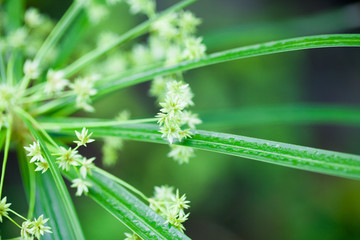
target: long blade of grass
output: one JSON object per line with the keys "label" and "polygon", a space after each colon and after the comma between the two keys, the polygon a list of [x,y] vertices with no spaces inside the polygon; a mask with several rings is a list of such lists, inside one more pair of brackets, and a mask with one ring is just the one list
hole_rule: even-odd
{"label": "long blade of grass", "polygon": [[[105,174],[101,171],[93,171],[92,175],[87,177],[87,179],[92,185],[89,189],[88,195],[115,217],[138,235],[143,239],[189,239],[187,236],[172,226],[135,196],[113,179],[114,177],[109,177],[110,174]],[[66,174],[68,178],[72,179],[77,177],[75,173]]]}
{"label": "long blade of grass", "polygon": [[161,67],[131,76],[118,79],[116,75],[105,80],[110,82],[99,87],[99,92],[95,97],[99,97],[104,94],[115,91],[119,89],[144,82],[153,79],[154,77],[171,74],[178,72],[202,67],[224,62],[246,58],[277,53],[309,49],[331,47],[360,47],[360,34],[330,34],[328,35],[324,35],[301,37],[283,40],[264,43],[232,49],[211,54],[203,58],[197,59],[195,60],[182,62],[176,65],[165,67]]}
{"label": "long blade of grass", "polygon": [[[186,146],[209,151],[241,157],[265,162],[314,172],[321,173],[360,180],[360,156],[313,148],[282,143],[278,142],[259,139],[223,133],[197,130],[194,134],[191,139],[187,139],[180,143],[173,144]],[[89,130],[94,132],[95,137],[113,136],[131,140],[168,144],[168,142],[162,138],[157,126],[152,124],[144,124],[140,125],[133,125],[113,127],[94,128]]]}
{"label": "long blade of grass", "polygon": [[192,3],[197,0],[183,0],[159,14],[152,18],[133,28],[121,36],[117,39],[105,46],[101,46],[88,53],[80,58],[70,65],[63,69],[64,73],[65,73],[66,77],[69,77],[75,73],[79,70],[95,60],[99,57],[103,55],[107,52],[125,42],[132,39],[142,35],[142,34],[146,33],[150,26],[156,21],[170,13],[178,11]]}
{"label": "long blade of grass", "polygon": [[53,233],[44,235],[44,239],[54,239],[58,240],[69,239],[76,240],[80,238],[76,235],[73,231],[72,221],[68,214],[65,206],[61,196],[51,175],[48,171],[43,174],[37,173],[36,178],[37,185],[36,198],[35,212],[37,216],[44,214],[44,217],[49,218],[48,225],[50,226]]}

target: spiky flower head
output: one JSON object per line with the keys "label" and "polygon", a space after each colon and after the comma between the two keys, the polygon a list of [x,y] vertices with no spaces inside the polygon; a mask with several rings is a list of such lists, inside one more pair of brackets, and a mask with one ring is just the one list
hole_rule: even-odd
{"label": "spiky flower head", "polygon": [[76,135],[79,140],[80,141],[73,141],[79,146],[85,146],[86,148],[86,144],[89,143],[94,142],[95,140],[90,138],[93,133],[94,132],[92,132],[88,134],[88,129],[87,129],[84,127],[81,132],[81,133],[75,130]]}
{"label": "spiky flower head", "polygon": [[92,186],[91,183],[88,182],[83,179],[79,178],[72,180],[73,185],[72,183],[71,187],[76,188],[77,188],[76,196],[81,196],[83,192],[84,194],[88,193],[88,187]]}
{"label": "spiky flower head", "polygon": [[30,28],[34,28],[39,26],[44,22],[44,18],[43,17],[40,13],[38,9],[34,8],[30,8],[26,10],[24,18],[25,24],[29,26]]}
{"label": "spiky flower head", "polygon": [[9,208],[11,205],[11,203],[7,203],[7,197],[4,197],[0,202],[0,222],[4,221],[3,220],[3,217],[7,217],[8,215]]}
{"label": "spiky flower head", "polygon": [[23,222],[21,228],[21,239],[24,240],[32,240],[34,239],[33,232],[34,234],[32,227],[33,226],[31,221],[29,220],[27,220]]}
{"label": "spiky flower head", "polygon": [[194,37],[190,37],[186,39],[185,43],[186,49],[184,50],[183,57],[184,59],[189,60],[200,58],[204,56],[205,55],[206,47],[202,42],[202,38],[200,37],[196,38]]}
{"label": "spiky flower head", "polygon": [[32,61],[28,59],[25,63],[23,69],[25,76],[31,79],[37,79],[39,76],[41,72],[40,71],[39,64],[36,60]]}
{"label": "spiky flower head", "polygon": [[34,236],[38,239],[40,239],[40,236],[44,235],[46,233],[51,233],[51,229],[49,226],[45,226],[46,222],[48,222],[49,218],[45,219],[44,220],[43,215],[40,215],[38,219],[34,218],[34,221],[32,221],[32,226],[31,230]]}
{"label": "spiky flower head", "polygon": [[83,178],[85,179],[87,175],[87,174],[91,173],[91,170],[96,166],[93,163],[93,162],[95,159],[95,157],[90,158],[88,159],[84,157],[83,157],[81,161],[80,159],[80,165],[81,165],[80,169],[80,173]]}
{"label": "spiky flower head", "polygon": [[194,149],[190,147],[175,145],[171,145],[171,150],[168,154],[168,157],[170,157],[180,164],[188,163],[190,158],[194,156]]}
{"label": "spiky flower head", "polygon": [[48,170],[49,166],[49,164],[45,161],[41,161],[39,162],[35,162],[35,165],[38,167],[34,170],[37,171],[42,171],[41,173],[43,174],[44,173]]}
{"label": "spiky flower head", "polygon": [[155,1],[153,0],[126,0],[130,7],[130,11],[134,14],[143,13],[150,17],[154,16],[155,12]]}
{"label": "spiky flower head", "polygon": [[43,156],[42,157],[41,149],[39,143],[39,141],[34,141],[33,144],[30,144],[29,147],[24,147],[27,152],[28,152],[27,156],[32,157],[30,160],[30,163],[35,162],[44,162],[45,160]]}
{"label": "spiky flower head", "polygon": [[47,81],[45,87],[45,92],[49,94],[57,94],[63,91],[65,87],[69,84],[69,80],[64,77],[65,75],[63,71],[55,71],[51,69],[47,72]]}
{"label": "spiky flower head", "polygon": [[77,107],[84,109],[86,111],[90,112],[94,111],[93,107],[90,105],[91,101],[90,97],[96,94],[97,90],[94,88],[94,84],[98,77],[92,76],[89,77],[81,78],[76,79],[74,83],[73,83],[68,86],[72,89],[76,96],[76,99]]}
{"label": "spiky flower head", "polygon": [[53,155],[55,155],[60,156],[56,159],[58,159],[57,163],[58,163],[60,168],[63,170],[69,171],[70,167],[70,165],[75,166],[79,166],[78,160],[80,159],[80,155],[78,155],[78,151],[75,150],[70,147],[69,149],[63,148],[65,147],[60,147],[60,152]]}

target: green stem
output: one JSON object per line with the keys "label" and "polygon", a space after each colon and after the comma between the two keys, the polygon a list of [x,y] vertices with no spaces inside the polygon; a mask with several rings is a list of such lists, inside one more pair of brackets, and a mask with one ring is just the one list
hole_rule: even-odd
{"label": "green stem", "polygon": [[4,82],[6,81],[6,77],[5,62],[3,56],[3,55],[0,51],[0,73],[1,81]]}
{"label": "green stem", "polygon": [[145,201],[149,202],[149,198],[148,198],[140,191],[124,181],[103,170],[97,167],[95,167],[95,171],[96,171],[101,174],[116,182],[125,187],[136,194],[143,198]]}
{"label": "green stem", "polygon": [[4,216],[7,218],[12,222],[18,227],[20,228],[22,227],[11,218],[8,216]]}
{"label": "green stem", "polygon": [[4,155],[2,169],[1,177],[0,188],[0,199],[1,199],[4,180],[5,175],[5,171],[7,162],[10,145],[11,135],[12,125],[12,121],[10,117],[10,122],[8,128],[7,128],[5,144]]}
{"label": "green stem", "polygon": [[26,221],[27,220],[31,218],[32,217],[28,218],[28,219],[19,214],[13,210],[11,209],[9,209],[9,213],[10,212],[22,219]]}
{"label": "green stem", "polygon": [[29,193],[29,201],[28,216],[27,214],[28,219],[31,219],[33,216],[35,208],[36,194],[36,181],[33,167],[29,165],[28,164],[29,176],[29,182],[30,180],[29,188],[30,186]]}
{"label": "green stem", "polygon": [[114,126],[131,124],[142,123],[154,122],[158,120],[159,119],[153,118],[149,118],[145,119],[140,119],[121,121],[113,121],[93,122],[76,122],[74,118],[74,122],[65,123],[55,122],[46,122],[40,123],[42,128],[46,130],[63,129],[74,129],[86,127],[86,128],[99,127]]}
{"label": "green stem", "polygon": [[123,78],[118,78],[116,75],[104,80],[110,82],[101,86],[98,93],[94,98],[97,98],[103,95],[116,90],[144,82],[153,79],[154,77],[166,75],[198,68],[224,62],[246,58],[277,53],[309,49],[331,47],[360,47],[360,34],[331,34],[327,35],[323,35],[303,37],[289,39],[264,43],[247,46],[214,53],[202,58],[183,62],[176,65],[158,68]]}
{"label": "green stem", "polygon": [[147,31],[154,22],[167,15],[173,12],[180,10],[185,7],[196,1],[197,0],[185,0],[169,8],[163,12],[135,27],[130,30],[108,45],[106,46],[101,46],[88,53],[80,58],[70,65],[63,69],[64,73],[65,73],[65,77],[69,77],[76,73],[82,68],[94,61],[98,58],[102,56],[109,51],[114,48],[125,42],[135,38],[147,32]]}

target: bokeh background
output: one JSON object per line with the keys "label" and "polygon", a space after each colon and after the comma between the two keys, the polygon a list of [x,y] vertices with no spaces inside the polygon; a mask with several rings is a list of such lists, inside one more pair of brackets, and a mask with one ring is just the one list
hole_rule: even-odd
{"label": "bokeh background", "polygon": [[[360,239],[360,182],[352,180],[301,171],[240,158],[196,150],[196,156],[189,164],[180,166],[166,157],[168,146],[126,141],[116,166],[108,170],[150,196],[154,186],[168,184],[180,189],[191,201],[191,215],[186,225],[188,236],[194,239],[218,240],[249,239],[355,239]],[[284,53],[234,61],[190,71],[185,74],[185,79],[191,86],[195,94],[193,111],[204,115],[228,111],[286,105],[321,104],[360,106],[360,49],[350,48],[333,48]],[[199,30],[208,48],[208,53],[260,42],[314,34],[335,33],[360,33],[360,3],[356,1],[326,0],[311,1],[279,0],[200,0],[188,8],[204,20]],[[355,154],[360,154],[360,128],[349,126],[295,124],[269,123],[250,123],[246,124],[228,123],[203,125],[202,129],[232,133],[247,136]],[[149,82],[122,90],[96,103],[96,116],[112,118],[121,110],[128,109],[134,118],[154,116],[158,110],[154,99],[148,95]],[[126,228],[89,198],[81,197],[74,200],[86,237],[91,240],[104,239],[123,239]],[[127,13],[129,8],[124,4],[119,4],[108,18],[83,37],[83,41],[90,43],[96,38],[96,33],[106,28],[121,33],[142,21],[143,17],[133,17]],[[15,159],[9,159],[14,161],[9,165],[4,194],[14,200],[14,208],[26,214],[25,198]],[[33,0],[27,2],[27,6],[33,6],[55,19],[59,19],[71,1],[59,0]],[[98,157],[97,165],[101,166],[101,140],[83,154]],[[13,236],[13,227],[6,222],[0,226],[5,239]],[[176,1],[158,1],[159,9],[163,9]],[[139,39],[131,43],[144,40]]]}

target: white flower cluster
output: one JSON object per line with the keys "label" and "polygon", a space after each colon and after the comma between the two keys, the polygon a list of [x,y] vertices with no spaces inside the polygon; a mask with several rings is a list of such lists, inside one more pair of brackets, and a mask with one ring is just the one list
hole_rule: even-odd
{"label": "white flower cluster", "polygon": [[23,218],[21,219],[25,220],[22,224],[21,228],[21,232],[20,232],[22,240],[32,240],[36,239],[41,240],[41,236],[42,236],[46,233],[51,233],[51,229],[49,226],[45,226],[49,219],[44,219],[43,215],[40,215],[38,219],[34,218],[33,222],[23,217],[22,216],[11,209],[10,210],[11,203],[7,203],[7,197],[4,197],[0,202],[0,222],[4,221],[3,220],[3,217],[7,218],[14,222],[15,222],[9,215],[9,213],[13,213],[17,216]]}
{"label": "white flower cluster", "polygon": [[41,236],[45,234],[46,233],[51,233],[51,228],[47,226],[45,226],[46,222],[50,219],[44,219],[42,214],[37,220],[35,217],[33,221],[27,220],[26,221],[22,223],[21,230],[21,239],[26,240],[34,240],[34,236],[35,237],[39,240],[40,240]]}
{"label": "white flower cluster", "polygon": [[183,223],[188,219],[189,213],[185,214],[185,210],[189,208],[190,201],[186,200],[186,194],[180,196],[178,189],[174,194],[174,188],[167,186],[161,186],[159,187],[155,187],[154,196],[149,199],[150,203],[150,207],[160,215],[166,219],[166,221],[181,231],[185,230]]}
{"label": "white flower cluster", "polygon": [[76,96],[76,101],[77,107],[78,107],[85,110],[85,111],[92,112],[94,111],[94,108],[90,105],[91,103],[91,96],[95,95],[98,92],[95,88],[95,82],[101,77],[98,75],[92,75],[88,77],[80,78],[76,79],[74,83],[70,84],[69,86],[75,94]]}
{"label": "white flower cluster", "polygon": [[191,136],[190,128],[182,129],[182,126],[186,125],[189,127],[195,127],[195,123],[196,124],[201,122],[196,115],[190,112],[185,110],[185,108],[194,104],[192,100],[193,96],[188,84],[180,81],[172,80],[167,83],[166,88],[167,90],[164,101],[160,103],[161,109],[157,116],[158,122],[161,126],[160,131],[168,140],[171,145],[176,138],[180,141],[183,139]]}
{"label": "white flower cluster", "polygon": [[43,157],[40,146],[39,141],[34,141],[32,145],[30,143],[29,147],[24,147],[27,152],[28,152],[27,156],[31,157],[30,162],[31,163],[33,163],[34,162],[37,167],[35,170],[36,171],[42,171],[42,173],[43,173],[47,171],[49,167],[48,163],[44,157]]}
{"label": "white flower cluster", "polygon": [[[78,140],[73,141],[78,145],[74,148],[69,147],[68,149],[63,147],[59,147],[59,152],[52,154],[57,156],[57,163],[60,169],[64,171],[69,171],[71,167],[79,167],[79,178],[73,180],[71,187],[77,188],[76,196],[80,196],[84,193],[88,193],[88,187],[92,185],[86,181],[87,174],[91,174],[91,171],[94,167],[93,161],[95,160],[95,157],[89,158],[84,157],[78,153],[77,149],[82,146],[86,147],[88,143],[94,142],[95,140],[90,138],[93,133],[88,133],[88,129],[83,128],[81,132],[75,131]],[[47,162],[42,153],[40,146],[39,141],[37,141],[29,145],[29,147],[24,147],[27,152],[28,152],[27,156],[31,157],[30,163],[34,162],[37,166],[36,171],[42,171],[43,174],[49,167]]]}

